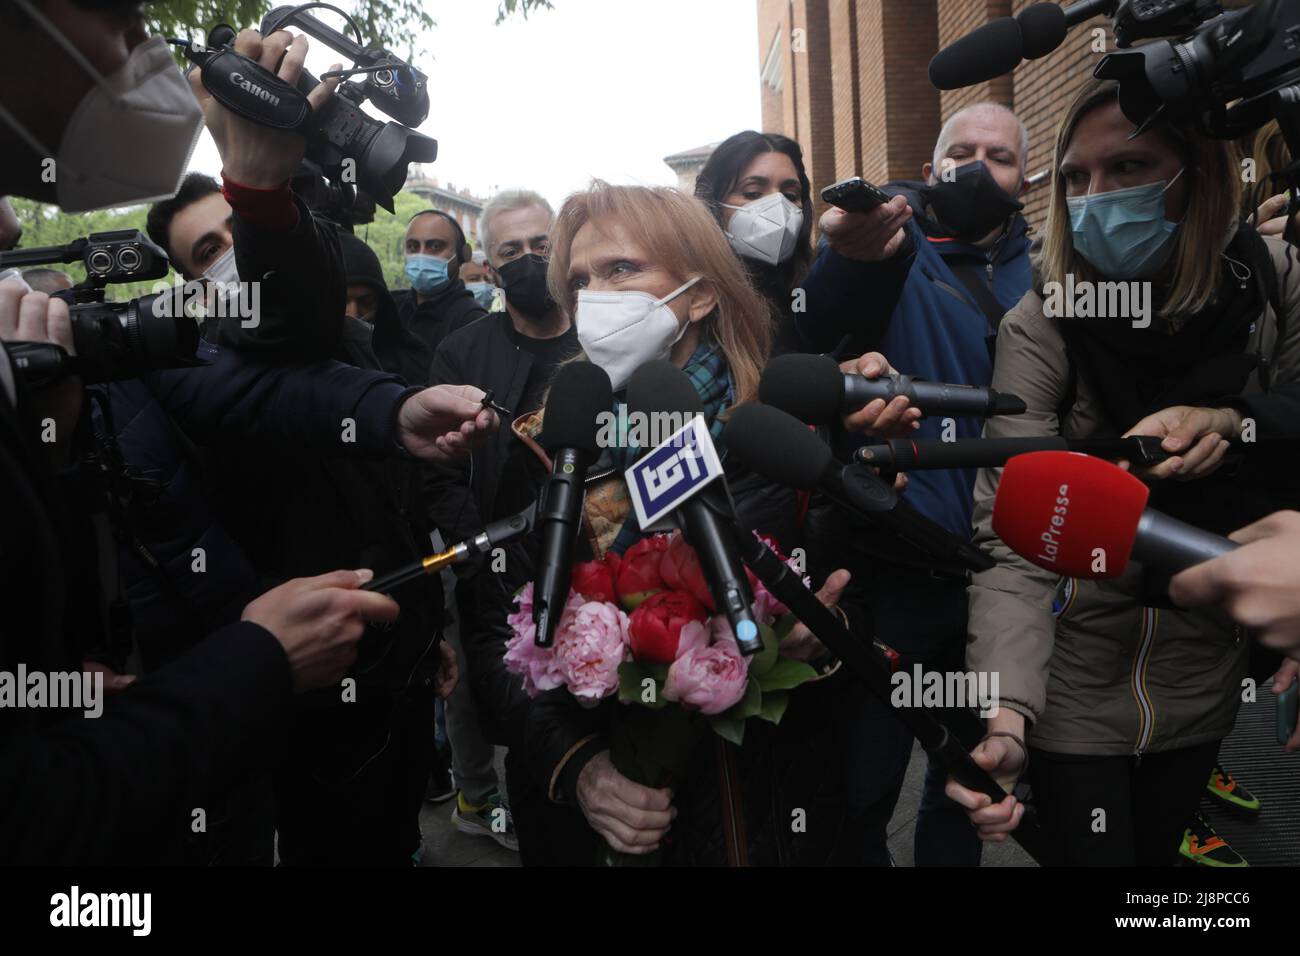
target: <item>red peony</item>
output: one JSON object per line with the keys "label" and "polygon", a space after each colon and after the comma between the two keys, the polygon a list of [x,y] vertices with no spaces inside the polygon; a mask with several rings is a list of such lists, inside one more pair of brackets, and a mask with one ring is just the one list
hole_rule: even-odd
{"label": "red peony", "polygon": [[668,547],[660,559],[660,573],[665,584],[668,588],[689,593],[711,613],[717,612],[714,601],[697,554],[679,531],[670,536]]}
{"label": "red peony", "polygon": [[572,589],[589,602],[602,602],[617,604],[618,600],[615,584],[616,556],[607,554],[606,558],[615,558],[614,562],[607,560],[596,560],[583,562],[574,566],[572,576]]}
{"label": "red peony", "polygon": [[[683,630],[693,623],[703,625],[709,615],[706,610],[691,594],[680,591],[661,591],[646,598],[629,617],[629,631],[631,648],[634,659],[642,663],[671,664],[678,656]],[[698,635],[697,628],[690,628],[689,633]]]}
{"label": "red peony", "polygon": [[633,610],[650,595],[664,589],[665,585],[660,572],[660,562],[662,555],[668,548],[668,539],[664,536],[653,535],[643,538],[626,551],[616,562],[612,562],[614,569],[614,584],[623,607],[629,611]]}

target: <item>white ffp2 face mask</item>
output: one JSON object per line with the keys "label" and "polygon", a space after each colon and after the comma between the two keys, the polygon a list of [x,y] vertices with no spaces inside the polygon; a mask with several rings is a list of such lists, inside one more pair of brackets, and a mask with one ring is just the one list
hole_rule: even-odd
{"label": "white ffp2 face mask", "polygon": [[667,304],[702,279],[697,275],[663,298],[656,299],[648,293],[633,291],[603,292],[578,291],[576,322],[578,339],[588,359],[606,372],[615,391],[621,389],[642,364],[668,356],[673,346],[684,336],[689,322],[681,322]]}
{"label": "white ffp2 face mask", "polygon": [[39,157],[52,157],[58,206],[67,213],[166,199],[176,192],[204,123],[202,111],[162,37],[154,37],[135,47],[120,70],[105,78],[69,40],[27,0],[14,0],[96,83],[73,111],[55,153],[41,143],[0,103],[0,120],[12,128]]}
{"label": "white ffp2 face mask", "polygon": [[743,206],[722,205],[735,210],[726,233],[733,250],[739,255],[774,266],[789,260],[795,250],[803,224],[803,211],[778,191]]}

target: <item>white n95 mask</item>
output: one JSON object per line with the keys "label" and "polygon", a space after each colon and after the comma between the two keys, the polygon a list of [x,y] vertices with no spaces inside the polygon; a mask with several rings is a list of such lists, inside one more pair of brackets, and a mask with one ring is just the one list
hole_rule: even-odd
{"label": "white n95 mask", "polygon": [[803,222],[803,211],[782,194],[777,191],[743,206],[722,205],[735,210],[726,234],[733,249],[739,256],[756,260],[772,266],[778,265],[790,259],[798,242]]}
{"label": "white n95 mask", "polygon": [[95,82],[71,115],[56,152],[41,143],[0,103],[0,119],[17,133],[38,156],[54,158],[53,172],[58,206],[67,213],[166,199],[176,192],[205,121],[190,86],[171,56],[166,40],[155,36],[135,47],[120,70],[105,78],[70,41],[28,0],[14,0]]}
{"label": "white n95 mask", "polygon": [[634,372],[645,363],[668,356],[672,348],[685,334],[689,322],[681,322],[667,304],[703,278],[697,275],[663,298],[656,299],[648,293],[635,291],[594,292],[579,290],[576,311],[576,322],[578,339],[588,359],[606,371],[616,392],[625,386]]}

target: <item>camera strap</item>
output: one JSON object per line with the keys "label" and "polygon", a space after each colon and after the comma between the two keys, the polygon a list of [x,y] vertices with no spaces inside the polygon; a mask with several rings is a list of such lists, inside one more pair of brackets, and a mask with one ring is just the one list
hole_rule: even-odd
{"label": "camera strap", "polygon": [[212,51],[204,60],[201,54],[191,54],[190,58],[197,62],[201,59],[201,78],[204,86],[217,101],[235,113],[253,122],[269,128],[306,133],[312,123],[312,110],[305,94],[253,60],[229,49]]}

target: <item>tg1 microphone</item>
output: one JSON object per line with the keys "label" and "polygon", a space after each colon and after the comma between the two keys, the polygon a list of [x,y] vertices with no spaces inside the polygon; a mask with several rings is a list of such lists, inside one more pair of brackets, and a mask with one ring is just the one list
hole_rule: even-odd
{"label": "tg1 microphone", "polygon": [[1137,477],[1101,459],[1074,452],[1044,451],[1016,456],[1007,462],[997,491],[991,527],[1008,546],[1035,565],[1065,575],[1087,579],[1115,578],[1123,574],[1131,559],[1171,574],[1236,549],[1236,543],[1145,507],[1150,489]]}
{"label": "tg1 microphone", "polygon": [[547,398],[540,442],[552,459],[552,469],[540,496],[536,520],[541,532],[541,545],[534,585],[533,619],[536,625],[535,645],[550,646],[568,598],[576,540],[581,523],[587,468],[600,455],[597,440],[599,432],[598,415],[612,411],[613,393],[609,377],[603,369],[591,362],[574,362],[560,366]]}
{"label": "tg1 microphone", "polygon": [[[710,489],[706,487],[680,503],[676,511],[676,519],[686,540],[696,553],[717,609],[727,617],[741,653],[747,656],[763,649],[758,627],[752,615],[753,594],[746,575],[736,555],[727,523],[707,501]],[[629,381],[626,392],[629,418],[667,413],[686,416],[703,415],[703,406],[698,393],[685,373],[667,360],[655,360],[639,367]],[[726,482],[720,476],[714,483]]]}
{"label": "tg1 microphone", "polygon": [[926,416],[939,415],[989,417],[996,415],[1025,413],[1026,405],[1019,397],[985,388],[920,381],[907,376],[893,376],[870,379],[860,375],[843,373],[836,362],[827,356],[791,353],[773,358],[761,374],[759,393],[762,402],[780,409],[809,424],[828,425],[878,399],[888,401],[901,395]]}

